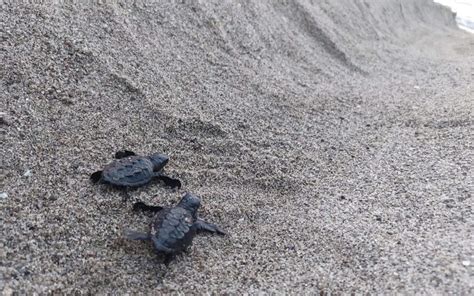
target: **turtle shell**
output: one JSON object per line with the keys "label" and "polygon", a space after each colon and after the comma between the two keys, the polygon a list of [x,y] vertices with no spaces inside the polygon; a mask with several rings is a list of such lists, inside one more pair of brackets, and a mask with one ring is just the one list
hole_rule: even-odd
{"label": "turtle shell", "polygon": [[154,220],[151,225],[150,235],[154,243],[156,249],[161,252],[168,253],[177,253],[186,249],[191,244],[196,232],[193,215],[185,209],[180,207],[175,207],[173,208],[165,209],[157,213]]}
{"label": "turtle shell", "polygon": [[147,157],[139,156],[130,156],[130,157],[119,159],[106,166],[102,173],[102,177],[103,181],[117,186],[136,187],[141,186],[150,182],[154,175],[153,168],[153,164]]}

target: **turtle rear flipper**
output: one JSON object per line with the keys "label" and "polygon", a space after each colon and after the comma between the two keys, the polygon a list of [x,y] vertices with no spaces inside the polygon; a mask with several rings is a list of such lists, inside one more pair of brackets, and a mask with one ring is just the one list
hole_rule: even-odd
{"label": "turtle rear flipper", "polygon": [[205,232],[215,233],[221,235],[226,235],[226,232],[225,232],[216,225],[211,223],[207,222],[200,218],[198,218],[194,225],[195,225],[196,228],[198,232],[202,232],[207,231]]}
{"label": "turtle rear flipper", "polygon": [[116,159],[120,159],[125,158],[131,156],[135,156],[136,154],[132,151],[126,150],[116,151],[114,158],[115,157]]}
{"label": "turtle rear flipper", "polygon": [[150,238],[149,234],[132,230],[127,229],[123,231],[123,236],[128,239],[131,240],[150,240]]}
{"label": "turtle rear flipper", "polygon": [[181,181],[177,179],[172,178],[161,174],[162,173],[155,173],[155,177],[159,180],[166,184],[164,185],[173,189],[176,188],[180,189],[181,187]]}
{"label": "turtle rear flipper", "polygon": [[90,180],[94,183],[98,183],[102,178],[102,172],[104,171],[97,171],[93,173],[90,176]]}

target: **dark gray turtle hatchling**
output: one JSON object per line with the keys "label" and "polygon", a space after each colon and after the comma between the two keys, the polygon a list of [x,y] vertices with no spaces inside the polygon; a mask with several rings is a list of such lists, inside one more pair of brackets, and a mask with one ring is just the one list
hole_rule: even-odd
{"label": "dark gray turtle hatchling", "polygon": [[198,217],[198,209],[200,205],[200,198],[190,193],[186,193],[177,206],[169,208],[165,208],[157,206],[150,206],[138,201],[134,206],[134,210],[152,211],[157,212],[150,224],[150,229],[148,233],[137,232],[129,230],[125,231],[125,237],[134,240],[151,240],[157,252],[166,256],[164,262],[166,265],[173,259],[175,255],[187,249],[192,243],[194,236],[198,233],[203,231],[225,235],[225,232],[215,225],[207,222]]}
{"label": "dark gray turtle hatchling", "polygon": [[96,183],[100,182],[110,184],[119,187],[130,188],[142,186],[148,183],[154,178],[156,178],[164,182],[166,186],[181,188],[181,183],[179,180],[168,177],[162,174],[163,167],[167,164],[169,160],[168,156],[161,154],[153,154],[149,156],[140,156],[130,151],[124,150],[116,153],[115,156],[116,160],[106,166],[103,170],[95,172],[90,176],[92,182]]}

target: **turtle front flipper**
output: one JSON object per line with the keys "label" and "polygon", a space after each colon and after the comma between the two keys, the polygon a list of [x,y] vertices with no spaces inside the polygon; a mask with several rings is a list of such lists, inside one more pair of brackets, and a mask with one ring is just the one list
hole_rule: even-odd
{"label": "turtle front flipper", "polygon": [[216,225],[211,223],[209,223],[200,218],[198,218],[194,224],[195,227],[198,232],[204,232],[204,231],[212,233],[216,233],[220,235],[226,235],[226,232],[225,232]]}
{"label": "turtle front flipper", "polygon": [[123,231],[123,236],[128,239],[131,240],[150,240],[150,235],[146,233],[145,233],[127,229]]}
{"label": "turtle front flipper", "polygon": [[142,202],[136,202],[133,206],[133,211],[139,211],[137,210],[146,211],[157,212],[162,210],[164,208],[160,206],[151,206],[146,204]]}
{"label": "turtle front flipper", "polygon": [[90,176],[90,180],[94,183],[98,183],[102,178],[102,172],[104,171],[97,171],[93,173]]}
{"label": "turtle front flipper", "polygon": [[161,174],[162,173],[156,172],[155,175],[156,178],[161,181],[165,184],[165,186],[169,187],[173,189],[176,188],[180,189],[181,187],[181,181],[177,179],[172,178]]}
{"label": "turtle front flipper", "polygon": [[120,159],[125,158],[131,156],[135,156],[136,154],[132,151],[126,150],[116,151],[114,158],[115,157],[116,159]]}

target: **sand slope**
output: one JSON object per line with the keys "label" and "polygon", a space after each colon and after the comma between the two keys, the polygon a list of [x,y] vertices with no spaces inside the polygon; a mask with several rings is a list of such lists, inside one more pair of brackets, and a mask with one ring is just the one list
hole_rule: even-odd
{"label": "sand slope", "polygon": [[[469,294],[474,291],[473,278],[474,252],[472,195],[473,189],[474,36],[457,29],[451,12],[427,0],[357,1],[318,1],[182,1],[171,4],[117,4],[110,1],[101,5],[39,5],[3,4],[0,14],[1,49],[2,173],[0,283],[4,293],[113,293],[204,292],[255,293],[341,292]],[[203,198],[202,216],[223,226],[231,234],[226,238],[205,235],[197,238],[190,253],[179,257],[168,269],[162,266],[148,243],[122,240],[122,228],[144,229],[151,217],[130,212],[132,201],[122,202],[120,192],[89,184],[88,175],[110,160],[114,152],[124,147],[142,153],[161,151],[171,156],[166,172],[181,179],[186,186],[175,193],[156,184],[133,192],[133,199],[159,204],[174,204],[187,189]]]}

